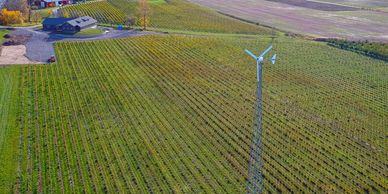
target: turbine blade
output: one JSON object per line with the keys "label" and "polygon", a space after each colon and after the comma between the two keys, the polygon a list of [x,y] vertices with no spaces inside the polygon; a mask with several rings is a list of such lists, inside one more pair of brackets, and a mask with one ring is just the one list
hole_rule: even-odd
{"label": "turbine blade", "polygon": [[256,60],[259,58],[256,56],[251,52],[248,50],[246,50],[244,51]]}
{"label": "turbine blade", "polygon": [[274,54],[271,60],[272,64],[274,65],[276,62],[277,56],[278,55]]}
{"label": "turbine blade", "polygon": [[272,51],[273,46],[272,48],[272,45],[266,49],[259,57],[260,59],[260,57],[264,57],[264,55],[266,55],[271,49]]}

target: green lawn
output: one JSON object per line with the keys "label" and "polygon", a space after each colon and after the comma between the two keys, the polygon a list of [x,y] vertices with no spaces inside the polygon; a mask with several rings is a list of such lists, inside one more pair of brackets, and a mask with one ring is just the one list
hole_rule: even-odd
{"label": "green lawn", "polygon": [[97,28],[87,28],[89,29],[82,30],[82,31],[75,34],[77,36],[95,36],[100,35],[104,33],[101,29]]}
{"label": "green lawn", "polygon": [[20,128],[19,130],[20,118],[18,114],[20,111],[20,102],[19,98],[20,78],[21,67],[5,68],[0,68],[0,167],[0,193],[13,193],[13,186],[16,182],[18,163],[18,157],[20,153],[18,148],[19,144],[19,137]]}
{"label": "green lawn", "polygon": [[10,32],[7,30],[0,30],[0,44],[4,42],[5,38],[4,39],[4,35],[8,34]]}

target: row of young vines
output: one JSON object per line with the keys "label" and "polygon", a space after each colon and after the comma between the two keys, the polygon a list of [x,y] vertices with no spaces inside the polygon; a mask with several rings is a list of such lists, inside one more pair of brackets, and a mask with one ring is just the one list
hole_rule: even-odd
{"label": "row of young vines", "polygon": [[60,9],[60,12],[64,15],[68,13],[70,18],[71,17],[75,17],[88,16],[92,17],[97,20],[100,24],[126,24],[128,20],[128,18],[127,14],[120,10],[115,7],[106,1],[98,1],[96,2],[89,2],[81,4],[78,4],[66,6]]}
{"label": "row of young vines", "polygon": [[[169,193],[245,193],[255,95],[254,63],[242,54],[243,48],[253,49],[266,46],[267,41],[233,38],[210,38],[182,36],[149,36],[114,40],[78,43],[57,43],[58,64],[47,66],[40,65],[23,67],[21,71],[21,117],[18,174],[13,188],[18,192],[71,193]],[[386,64],[317,43],[284,39],[276,49],[279,56],[288,56],[287,60],[281,58],[276,66],[265,66],[264,81],[264,187],[266,192],[387,192],[385,162],[384,131],[388,124],[382,120],[388,117],[386,107],[388,85]],[[358,63],[349,62],[349,56]]]}
{"label": "row of young vines", "polygon": [[[271,34],[271,29],[243,22],[220,14],[213,10],[201,7],[183,0],[172,0],[168,1],[160,0],[150,0],[148,3],[148,7],[146,16],[147,26],[155,29],[189,31],[204,32],[227,33],[250,34]],[[61,9],[61,13],[69,13],[70,17],[90,16],[98,20],[102,24],[128,24],[131,22],[133,26],[142,26],[141,23],[142,16],[139,10],[139,3],[134,0],[108,0],[106,1],[102,1],[92,2],[67,6]]]}

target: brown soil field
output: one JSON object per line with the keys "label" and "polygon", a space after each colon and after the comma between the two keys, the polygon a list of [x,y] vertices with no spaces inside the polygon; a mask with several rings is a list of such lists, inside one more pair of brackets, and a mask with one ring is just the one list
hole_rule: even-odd
{"label": "brown soil field", "polygon": [[0,61],[0,66],[15,64],[36,64],[39,62],[32,61],[30,60],[25,56],[26,52],[26,47],[23,45],[19,45],[15,46],[2,46],[1,50]]}
{"label": "brown soil field", "polygon": [[313,0],[316,1],[325,2],[338,4],[342,5],[353,6],[364,8],[381,8],[388,7],[388,1],[386,0]]}
{"label": "brown soil field", "polygon": [[318,2],[311,1],[305,0],[266,0],[268,1],[282,3],[288,4],[289,5],[302,7],[306,8],[319,10],[324,11],[355,11],[360,9],[358,8],[334,4]]}
{"label": "brown soil field", "polygon": [[366,40],[380,42],[388,42],[388,13],[371,10],[343,11],[323,11],[315,9],[311,9],[299,6],[295,6],[284,3],[273,2],[266,0],[247,0],[243,3],[239,0],[189,0],[192,2],[212,8],[222,13],[246,20],[274,27],[283,31],[306,35],[314,37],[333,38],[343,38],[351,40]]}

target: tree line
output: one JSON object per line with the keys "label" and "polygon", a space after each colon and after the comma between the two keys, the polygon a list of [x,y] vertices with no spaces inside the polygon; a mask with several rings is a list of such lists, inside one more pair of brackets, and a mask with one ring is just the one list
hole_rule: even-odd
{"label": "tree line", "polygon": [[1,11],[0,12],[0,24],[2,25],[21,24],[25,22],[36,22],[40,21],[42,17],[39,12],[36,12],[32,10],[34,6],[34,0],[5,0],[5,2]]}
{"label": "tree line", "polygon": [[388,44],[384,43],[380,43],[365,41],[352,41],[336,39],[327,39],[326,42],[331,46],[343,49],[348,50],[359,53],[376,59],[383,60],[388,62]]}

